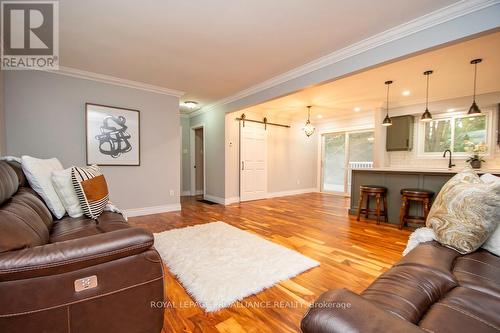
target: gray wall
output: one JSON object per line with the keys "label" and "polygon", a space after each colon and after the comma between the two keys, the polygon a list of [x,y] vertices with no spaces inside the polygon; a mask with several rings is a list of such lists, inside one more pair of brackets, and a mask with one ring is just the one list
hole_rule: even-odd
{"label": "gray wall", "polygon": [[225,198],[225,113],[224,109],[217,109],[194,117],[190,119],[190,126],[204,125],[206,143],[205,141],[205,164],[206,194],[210,196],[221,198]]}
{"label": "gray wall", "polygon": [[[37,71],[5,71],[5,101],[6,139],[7,153],[13,155],[30,155],[42,158],[58,157],[65,167],[76,165],[85,165],[85,136],[84,109],[87,102],[137,109],[141,111],[141,166],[109,166],[103,168],[110,190],[110,199],[122,209],[142,208],[179,203],[180,179],[180,157],[179,99],[175,97],[50,73]],[[174,190],[174,195],[170,196],[170,190]]]}
{"label": "gray wall", "polygon": [[180,120],[182,135],[182,147],[181,158],[182,166],[181,164],[182,170],[182,192],[184,192],[184,195],[189,195],[188,193],[190,190],[190,174],[191,170],[190,155],[190,119],[188,118],[181,117]]}
{"label": "gray wall", "polygon": [[0,155],[3,155],[5,152],[5,132],[4,113],[4,79],[3,75],[4,71],[0,70]]}

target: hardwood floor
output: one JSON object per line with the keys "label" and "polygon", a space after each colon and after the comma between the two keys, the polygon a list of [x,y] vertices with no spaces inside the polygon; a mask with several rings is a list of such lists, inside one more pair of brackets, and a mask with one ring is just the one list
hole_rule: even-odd
{"label": "hardwood floor", "polygon": [[341,197],[316,193],[249,202],[227,206],[203,204],[190,197],[182,199],[182,211],[134,218],[130,218],[131,223],[156,232],[219,220],[261,236],[269,240],[295,250],[320,262],[320,266],[313,269],[246,299],[237,305],[208,315],[198,307],[171,273],[165,268],[166,275],[165,281],[168,306],[165,312],[164,327],[163,332],[209,332],[226,333],[257,332],[261,333],[300,332],[300,321],[310,303],[326,290],[333,288],[346,288],[358,293],[362,291],[378,276],[389,268],[400,258],[410,232],[406,230],[398,230],[395,226],[377,225],[373,222],[357,221],[347,215],[348,199]]}

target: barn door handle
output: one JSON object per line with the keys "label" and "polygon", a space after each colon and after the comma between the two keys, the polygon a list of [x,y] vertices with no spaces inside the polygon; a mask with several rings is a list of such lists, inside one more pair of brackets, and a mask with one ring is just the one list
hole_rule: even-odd
{"label": "barn door handle", "polygon": [[242,168],[241,166],[242,170],[246,170],[245,169],[244,161],[240,162],[242,163]]}

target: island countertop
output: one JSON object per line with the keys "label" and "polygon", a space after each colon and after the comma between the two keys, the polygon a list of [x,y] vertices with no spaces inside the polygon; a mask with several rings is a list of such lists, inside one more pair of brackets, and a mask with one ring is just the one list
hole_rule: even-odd
{"label": "island countertop", "polygon": [[[357,215],[359,195],[359,189],[361,185],[375,185],[387,187],[388,215],[389,224],[399,224],[399,218],[401,202],[401,190],[405,188],[418,188],[433,191],[437,195],[444,184],[457,173],[463,170],[465,167],[454,167],[453,169],[435,168],[420,168],[416,167],[412,168],[400,167],[383,167],[379,168],[353,168],[351,176],[351,202],[349,212],[352,215]],[[410,205],[410,215],[422,215],[422,206],[416,203]],[[500,170],[490,169],[485,168],[475,170],[479,174],[489,173],[500,176]],[[376,207],[373,202],[370,207]]]}
{"label": "island countertop", "polygon": [[[436,173],[455,174],[460,172],[466,168],[464,167],[456,167],[456,166],[451,169],[445,168],[433,168],[411,167],[389,167],[367,168],[353,168],[352,171],[367,171],[388,172],[399,172],[422,173]],[[473,169],[479,174],[489,173],[494,174],[500,174],[500,169],[492,169],[485,168],[481,169]]]}

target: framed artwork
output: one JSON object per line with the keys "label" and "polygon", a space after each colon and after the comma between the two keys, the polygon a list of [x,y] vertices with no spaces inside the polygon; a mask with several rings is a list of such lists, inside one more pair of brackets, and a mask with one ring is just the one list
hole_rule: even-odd
{"label": "framed artwork", "polygon": [[86,103],[85,117],[86,125],[86,160],[88,165],[96,164],[99,165],[109,165],[140,166],[140,112],[137,110],[102,105],[96,104]]}

